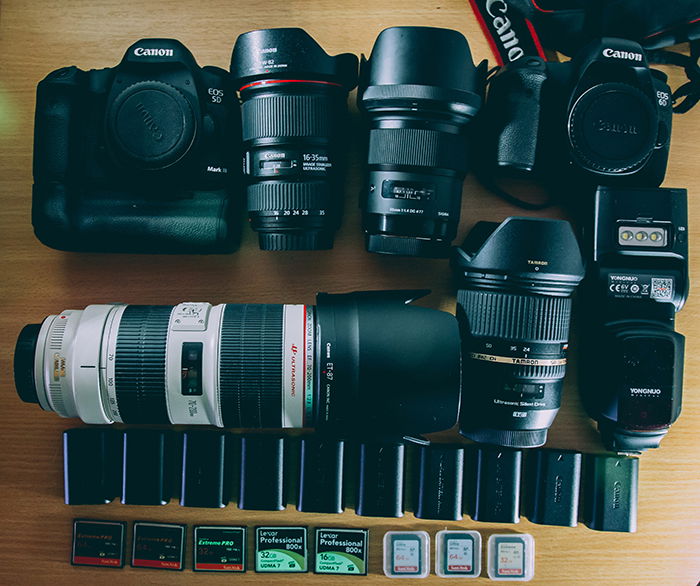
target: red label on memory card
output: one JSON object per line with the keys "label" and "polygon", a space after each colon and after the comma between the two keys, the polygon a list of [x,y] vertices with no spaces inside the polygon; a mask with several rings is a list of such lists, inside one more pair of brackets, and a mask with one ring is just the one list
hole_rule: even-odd
{"label": "red label on memory card", "polygon": [[132,564],[133,567],[146,567],[151,568],[174,569],[178,570],[181,569],[182,565],[181,563],[176,561],[160,560],[137,559],[133,559]]}
{"label": "red label on memory card", "polygon": [[120,566],[122,562],[121,559],[98,557],[81,556],[73,556],[73,563],[79,565],[111,566]]}
{"label": "red label on memory card", "polygon": [[213,570],[236,571],[243,571],[243,564],[228,564],[202,563],[198,563],[194,566],[196,570]]}

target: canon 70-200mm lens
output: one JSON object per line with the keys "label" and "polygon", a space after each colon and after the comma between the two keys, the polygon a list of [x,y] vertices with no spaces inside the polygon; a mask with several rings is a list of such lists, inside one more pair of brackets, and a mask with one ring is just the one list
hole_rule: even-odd
{"label": "canon 70-200mm lens", "polygon": [[79,417],[87,423],[202,424],[238,428],[323,428],[337,432],[422,433],[450,428],[456,420],[459,397],[460,362],[459,335],[456,319],[448,313],[407,304],[422,292],[390,291],[318,296],[316,305],[182,303],[176,306],[92,305],[82,310],[69,310],[47,317],[41,325],[26,325],[18,340],[15,355],[15,381],[20,398],[66,417]]}

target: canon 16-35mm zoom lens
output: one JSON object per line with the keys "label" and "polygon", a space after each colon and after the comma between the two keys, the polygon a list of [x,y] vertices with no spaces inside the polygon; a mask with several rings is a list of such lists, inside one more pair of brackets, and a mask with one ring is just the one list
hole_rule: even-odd
{"label": "canon 16-35mm zoom lens", "polygon": [[358,58],[350,53],[330,57],[304,30],[297,28],[254,30],[239,36],[233,49],[231,70],[242,104],[242,123],[244,154],[244,171],[248,179],[247,202],[252,228],[258,232],[262,250],[330,249],[340,221],[343,199],[340,153],[347,139],[342,132],[347,123],[347,95],[357,84]]}
{"label": "canon 16-35mm zoom lens", "polygon": [[388,291],[336,295],[318,294],[317,306],[302,305],[182,303],[176,306],[91,305],[83,310],[69,310],[47,317],[41,325],[27,325],[21,332],[15,350],[15,382],[20,398],[66,417],[80,417],[85,423],[204,424],[235,428],[315,428],[343,434],[372,432],[414,434],[451,428],[457,418],[460,370],[459,332],[455,318],[448,313],[407,304],[422,292]]}
{"label": "canon 16-35mm zoom lens", "polygon": [[486,61],[475,68],[467,41],[462,34],[454,30],[419,27],[392,27],[380,33],[368,60],[362,59],[358,97],[359,108],[366,113],[370,124],[367,177],[363,199],[363,224],[369,252],[435,257],[446,257],[459,221],[462,185],[468,166],[466,128],[481,107],[485,85]]}
{"label": "canon 16-35mm zoom lens", "polygon": [[559,409],[566,361],[573,292],[585,274],[579,246],[570,224],[560,220],[512,217],[501,223],[480,222],[471,231],[461,248],[454,248],[453,265],[458,284],[457,311],[463,343],[464,369],[460,432],[475,441],[513,447],[536,447],[545,444],[547,432]]}

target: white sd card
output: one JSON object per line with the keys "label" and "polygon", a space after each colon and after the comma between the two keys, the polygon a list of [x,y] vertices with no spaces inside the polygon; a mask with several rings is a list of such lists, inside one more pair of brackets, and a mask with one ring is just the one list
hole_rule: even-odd
{"label": "white sd card", "polygon": [[429,573],[429,545],[430,537],[426,531],[388,531],[384,537],[384,572],[387,577],[425,578]]}
{"label": "white sd card", "polygon": [[478,577],[481,571],[480,563],[481,555],[481,535],[475,531],[441,530],[436,534],[436,551],[435,570],[437,575],[441,577]]}
{"label": "white sd card", "polygon": [[534,575],[534,540],[530,534],[497,534],[490,537],[488,543],[488,575],[493,580],[530,581]]}

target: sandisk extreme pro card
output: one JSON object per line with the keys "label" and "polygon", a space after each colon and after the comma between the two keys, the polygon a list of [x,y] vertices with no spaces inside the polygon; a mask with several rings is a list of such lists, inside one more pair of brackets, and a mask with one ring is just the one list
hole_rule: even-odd
{"label": "sandisk extreme pro card", "polygon": [[138,521],[134,522],[131,566],[134,567],[173,570],[182,570],[183,566],[186,526],[177,524],[153,523]]}
{"label": "sandisk extreme pro card", "polygon": [[73,523],[73,540],[71,562],[74,565],[96,566],[105,567],[122,568],[124,564],[124,549],[126,529],[126,522],[75,519]]}

